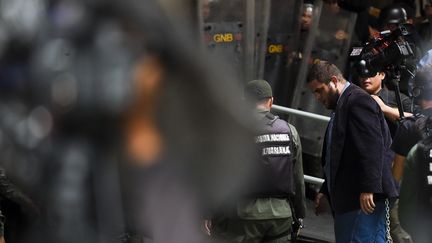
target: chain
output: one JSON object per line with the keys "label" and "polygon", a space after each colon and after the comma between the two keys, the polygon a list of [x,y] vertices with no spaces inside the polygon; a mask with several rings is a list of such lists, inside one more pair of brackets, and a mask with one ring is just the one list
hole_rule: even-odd
{"label": "chain", "polygon": [[393,240],[390,233],[390,212],[389,201],[387,198],[385,201],[386,218],[386,235],[387,243],[393,243]]}

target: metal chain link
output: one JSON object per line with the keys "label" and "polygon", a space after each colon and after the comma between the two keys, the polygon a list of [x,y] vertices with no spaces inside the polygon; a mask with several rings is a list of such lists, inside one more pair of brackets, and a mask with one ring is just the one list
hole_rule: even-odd
{"label": "metal chain link", "polygon": [[390,212],[389,201],[387,198],[385,201],[386,218],[386,242],[389,243],[393,243],[393,240],[390,233]]}

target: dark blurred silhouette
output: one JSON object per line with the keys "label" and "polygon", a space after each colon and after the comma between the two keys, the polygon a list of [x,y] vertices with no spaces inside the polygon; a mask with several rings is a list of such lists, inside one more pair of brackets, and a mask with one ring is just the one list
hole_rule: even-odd
{"label": "dark blurred silhouette", "polygon": [[[27,189],[42,213],[41,223],[22,235],[22,242],[114,242],[150,239],[154,242],[206,242],[205,236],[200,227],[205,214],[229,199],[235,197],[246,183],[250,169],[243,161],[247,161],[253,148],[248,115],[238,97],[240,82],[227,72],[222,72],[192,45],[195,36],[181,19],[175,24],[168,21],[166,14],[155,1],[76,1],[56,0],[47,3],[40,1],[41,19],[34,28],[37,34],[22,43],[27,51],[17,62],[14,55],[2,56],[1,68],[9,70],[2,79],[9,81],[0,88],[2,93],[8,91],[9,95],[2,98],[0,126],[4,132],[0,138],[1,159],[5,161],[4,167]],[[7,41],[14,41],[13,34]]]}

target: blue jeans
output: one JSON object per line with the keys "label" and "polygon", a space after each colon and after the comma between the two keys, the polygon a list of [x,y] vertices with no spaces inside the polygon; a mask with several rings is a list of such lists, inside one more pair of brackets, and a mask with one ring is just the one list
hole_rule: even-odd
{"label": "blue jeans", "polygon": [[386,243],[386,216],[385,204],[384,200],[379,202],[375,202],[376,207],[372,214],[364,214],[362,210],[357,210],[337,215],[335,215],[335,234],[337,243]]}

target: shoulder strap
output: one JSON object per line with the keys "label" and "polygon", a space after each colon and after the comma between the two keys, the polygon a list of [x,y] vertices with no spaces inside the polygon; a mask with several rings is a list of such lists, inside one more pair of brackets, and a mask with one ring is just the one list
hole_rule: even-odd
{"label": "shoulder strap", "polygon": [[271,125],[272,124],[280,117],[276,116],[269,111],[269,112],[266,113],[265,117],[269,120],[267,124]]}
{"label": "shoulder strap", "polygon": [[[293,155],[296,156],[298,151],[298,148],[295,142],[294,143],[294,139],[290,124],[288,123],[287,122],[288,132],[291,139],[290,144],[291,142],[291,146],[293,149]],[[296,162],[294,159],[293,162]]]}

